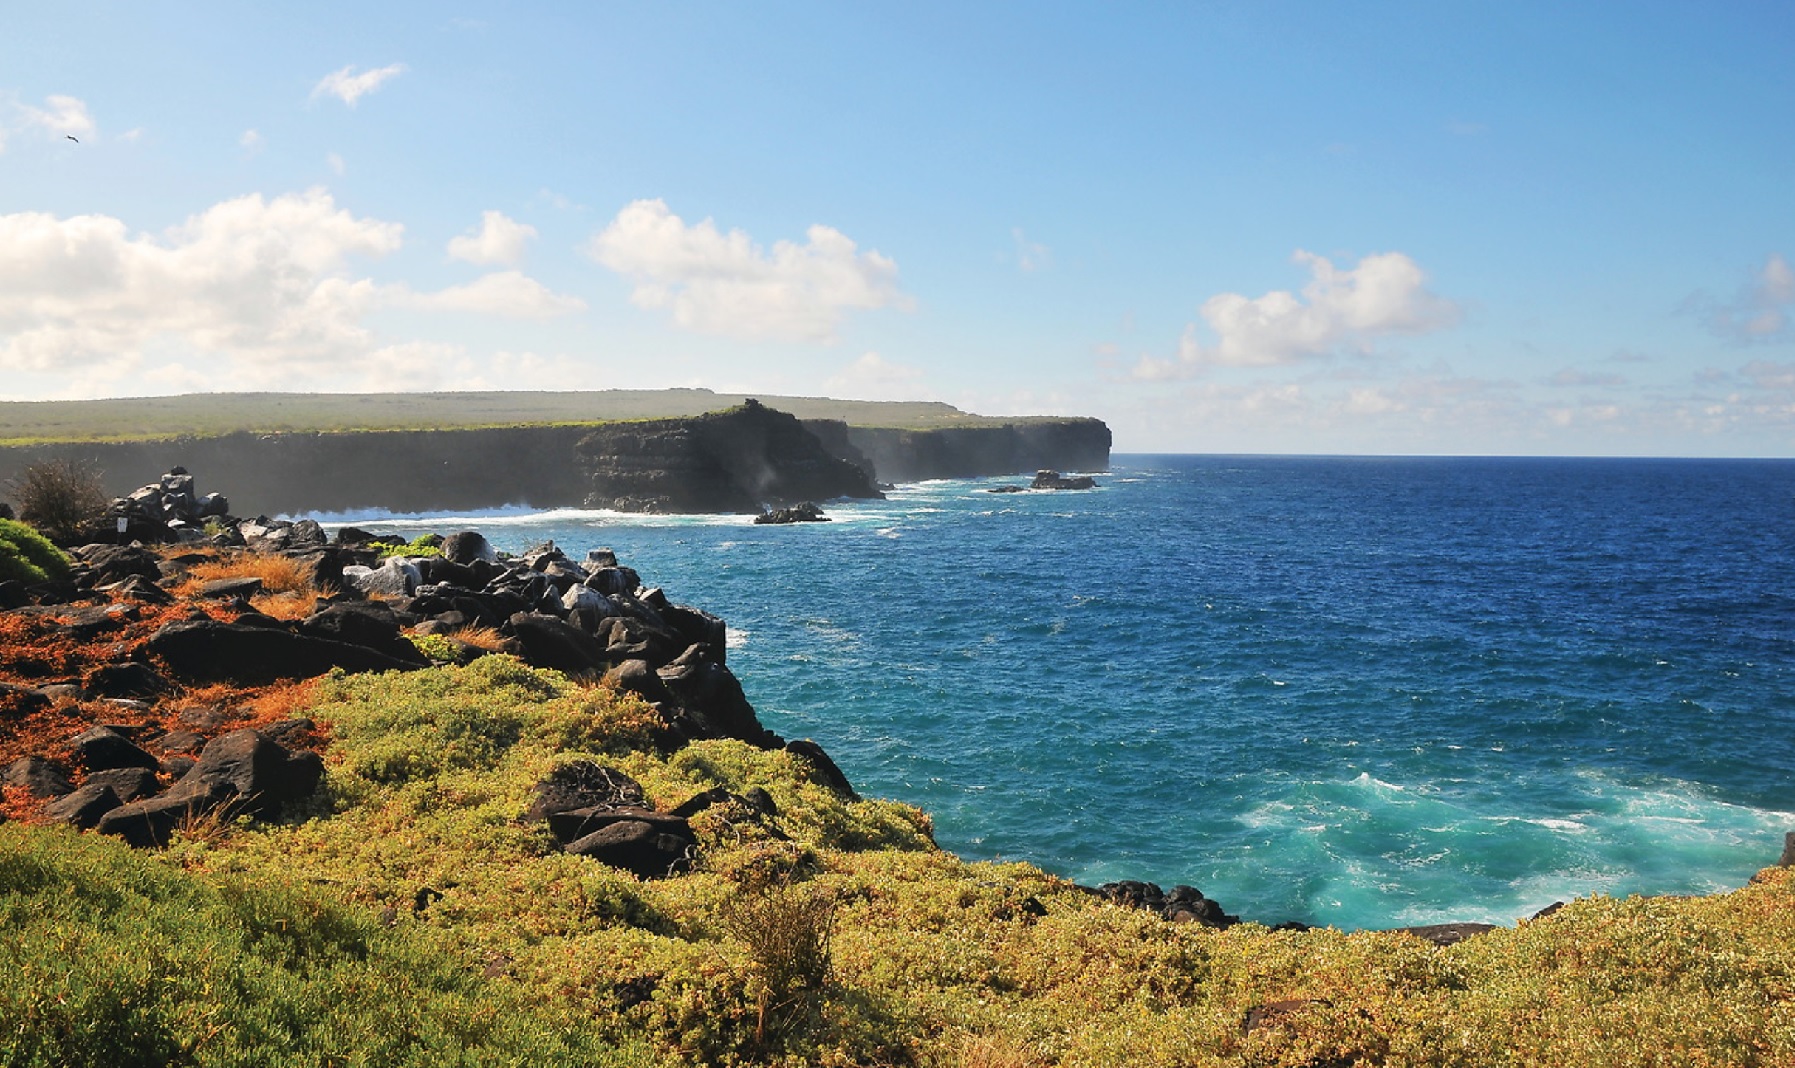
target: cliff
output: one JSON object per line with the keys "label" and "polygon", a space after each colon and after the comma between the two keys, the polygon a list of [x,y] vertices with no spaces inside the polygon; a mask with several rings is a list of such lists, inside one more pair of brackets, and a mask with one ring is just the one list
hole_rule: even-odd
{"label": "cliff", "polygon": [[[381,508],[399,512],[488,508],[516,504],[538,507],[578,507],[592,502],[673,511],[752,511],[770,503],[876,494],[871,482],[1026,473],[1045,467],[1075,471],[1103,470],[1108,464],[1109,429],[1097,419],[991,420],[952,411],[923,413],[933,422],[956,418],[960,424],[901,429],[826,418],[795,419],[758,404],[765,416],[728,430],[708,415],[623,421],[422,429],[236,431],[144,437],[136,440],[21,440],[16,427],[0,427],[0,471],[0,487],[31,462],[48,459],[79,460],[100,472],[107,494],[124,495],[152,474],[181,465],[201,474],[207,486],[231,486],[231,508],[238,515],[347,511]],[[871,418],[882,413],[873,406],[846,404],[842,414]],[[830,410],[815,401],[795,406],[803,413]],[[206,427],[240,425],[217,415]],[[20,406],[0,406],[0,417]]]}
{"label": "cliff", "polygon": [[889,482],[905,482],[936,478],[963,478],[1030,473],[1043,468],[1073,471],[1101,471],[1108,468],[1112,432],[1101,420],[1087,418],[1021,420],[998,425],[912,429],[858,426],[846,427],[847,444],[870,460],[877,479]]}
{"label": "cliff", "polygon": [[842,497],[876,498],[881,496],[866,470],[827,451],[822,442],[792,415],[767,408],[751,399],[736,408],[695,417],[610,424],[596,428],[578,443],[574,456],[590,487],[584,501],[587,506],[651,512],[759,512],[763,507]]}

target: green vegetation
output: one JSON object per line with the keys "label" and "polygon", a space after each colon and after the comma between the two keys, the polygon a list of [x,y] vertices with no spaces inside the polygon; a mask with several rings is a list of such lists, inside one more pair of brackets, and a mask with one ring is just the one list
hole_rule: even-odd
{"label": "green vegetation", "polygon": [[[890,801],[847,802],[816,781],[801,757],[718,740],[667,751],[655,712],[639,701],[490,655],[466,667],[324,680],[306,713],[333,730],[326,790],[307,820],[182,839],[159,855],[135,855],[110,840],[0,826],[0,918],[8,929],[0,972],[0,1064],[399,1064],[915,1065],[972,1068],[1044,1066],[1490,1066],[1777,1065],[1795,1063],[1795,870],[1772,869],[1741,891],[1700,899],[1582,899],[1554,915],[1444,948],[1397,933],[1273,932],[1250,924],[1219,932],[1105,904],[1027,864],[966,863],[933,847],[925,814]],[[777,815],[731,800],[692,817],[703,860],[694,873],[650,882],[556,849],[543,826],[522,819],[534,785],[559,764],[592,758],[630,774],[663,811],[711,788],[770,794]]]}
{"label": "green vegetation", "polygon": [[[693,416],[742,403],[748,395],[715,393],[704,389],[572,391],[567,393],[525,391],[369,394],[214,394],[80,401],[0,402],[0,446],[28,446],[54,442],[165,440],[186,437],[213,437],[234,432],[293,433],[381,430],[466,429],[538,425],[577,425],[611,421]],[[763,403],[803,419],[838,419],[857,426],[926,429],[953,426],[995,426],[1036,420],[974,416],[939,402],[867,402],[808,397],[758,396]]]}
{"label": "green vegetation", "polygon": [[0,581],[15,580],[33,584],[64,577],[69,573],[71,563],[68,557],[38,531],[25,523],[14,520],[0,519]]}
{"label": "green vegetation", "polygon": [[393,557],[440,557],[442,553],[440,547],[442,539],[439,535],[424,534],[408,543],[386,544],[378,543],[378,558],[384,560]]}

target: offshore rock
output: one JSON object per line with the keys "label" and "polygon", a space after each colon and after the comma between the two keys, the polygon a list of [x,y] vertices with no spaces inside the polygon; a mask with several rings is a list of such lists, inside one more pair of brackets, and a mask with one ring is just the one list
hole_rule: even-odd
{"label": "offshore rock", "polygon": [[750,399],[739,407],[695,417],[610,424],[599,427],[579,442],[575,452],[589,480],[588,506],[643,512],[690,513],[717,512],[759,514],[766,504],[845,497],[882,498],[867,470],[831,454],[794,416],[767,408]]}
{"label": "offshore rock", "polygon": [[1063,476],[1060,472],[1049,469],[1040,469],[1036,474],[1029,488],[1040,490],[1086,490],[1095,488],[1097,484],[1091,476]]}
{"label": "offshore rock", "polygon": [[755,517],[754,523],[758,525],[779,525],[814,522],[827,522],[831,521],[814,502],[806,501],[792,507],[769,510]]}

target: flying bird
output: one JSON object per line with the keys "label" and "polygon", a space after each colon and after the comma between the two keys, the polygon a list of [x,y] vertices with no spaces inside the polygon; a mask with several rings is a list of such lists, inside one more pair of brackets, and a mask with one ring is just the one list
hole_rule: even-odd
{"label": "flying bird", "polygon": [[66,139],[70,140],[76,143],[80,143],[78,138],[73,135],[65,135]]}

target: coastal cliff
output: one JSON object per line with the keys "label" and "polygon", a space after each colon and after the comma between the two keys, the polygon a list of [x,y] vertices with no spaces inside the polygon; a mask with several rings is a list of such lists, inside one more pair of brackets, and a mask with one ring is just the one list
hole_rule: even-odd
{"label": "coastal cliff", "polygon": [[584,501],[587,506],[642,512],[759,512],[763,507],[816,499],[882,497],[866,470],[834,454],[794,416],[768,408],[751,399],[736,408],[695,417],[610,424],[595,429],[577,444],[574,456],[590,487]]}
{"label": "coastal cliff", "polygon": [[408,512],[488,508],[520,504],[539,508],[595,506],[682,511],[748,512],[774,502],[876,495],[874,483],[1034,472],[1043,467],[1084,472],[1107,468],[1110,432],[1098,419],[1032,419],[915,429],[854,425],[838,419],[796,419],[757,403],[761,415],[729,428],[707,414],[664,419],[428,429],[253,431],[161,436],[122,441],[42,441],[0,446],[0,485],[37,460],[84,462],[100,473],[107,493],[122,495],[134,489],[143,471],[187,467],[233,489],[231,505],[238,514],[332,512],[374,509]]}

